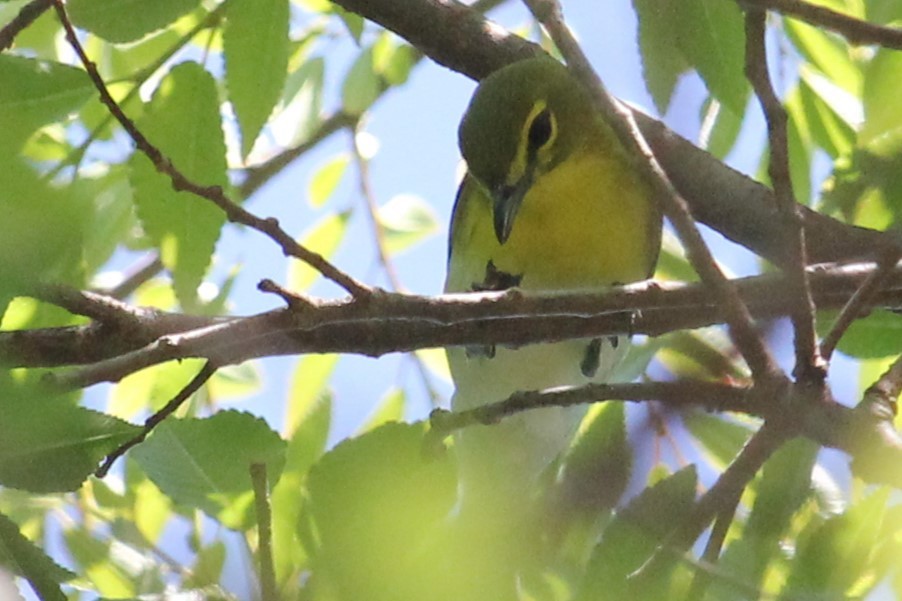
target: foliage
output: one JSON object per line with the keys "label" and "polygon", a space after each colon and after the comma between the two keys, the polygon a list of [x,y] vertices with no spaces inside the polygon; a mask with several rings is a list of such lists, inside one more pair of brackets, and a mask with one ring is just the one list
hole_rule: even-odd
{"label": "foliage", "polygon": [[[263,599],[624,599],[870,598],[889,590],[902,599],[902,512],[888,487],[844,482],[848,473],[809,439],[790,440],[748,477],[735,514],[723,507],[723,552],[697,559],[675,544],[705,490],[732,464],[762,422],[752,415],[707,412],[697,405],[597,403],[541,499],[545,512],[531,522],[491,523],[456,521],[453,441],[437,441],[427,422],[402,423],[414,409],[443,401],[447,367],[434,348],[411,353],[397,382],[384,392],[370,386],[366,403],[334,394],[337,378],[358,379],[331,353],[294,358],[290,384],[276,403],[282,415],[234,402],[277,398],[269,361],[222,366],[103,478],[93,475],[101,461],[144,432],[138,423],[174,400],[205,367],[197,360],[162,362],[131,373],[103,392],[60,392],[44,367],[93,363],[92,357],[58,361],[46,346],[29,349],[47,361],[0,371],[0,589],[12,579],[41,599],[163,599],[187,591],[206,599],[245,599],[244,588],[261,586]],[[438,217],[451,201],[401,193],[380,203],[369,176],[380,151],[368,118],[426,64],[419,50],[368,19],[324,0],[68,0],[67,12],[110,94],[140,132],[188,179],[252,208],[266,195],[260,191],[296,159],[309,167],[304,223],[289,232],[305,247],[402,290],[398,266],[439,235]],[[16,334],[53,334],[116,316],[99,335],[116,335],[150,315],[90,301],[81,314],[35,289],[45,282],[98,291],[136,307],[202,316],[231,315],[241,265],[221,264],[224,242],[249,238],[219,206],[177,185],[124,131],[73,54],[50,2],[0,1],[0,23],[11,23],[23,7],[45,6],[0,55],[0,361]],[[769,45],[780,49],[781,94],[788,116],[789,166],[798,201],[844,223],[883,230],[897,227],[902,189],[902,113],[896,107],[902,55],[888,47],[852,47],[838,34],[772,12]],[[741,153],[754,165],[770,156],[747,132],[761,125],[744,72],[743,3],[726,0],[631,1],[633,13],[644,81],[656,110],[665,115],[687,84],[703,91],[698,107],[705,149],[720,159]],[[677,332],[638,346],[631,358],[629,378],[686,379],[745,385],[751,377],[723,327]],[[876,311],[851,325],[838,347],[855,363],[838,378],[861,374],[852,398],[859,399],[901,351],[898,311]],[[897,0],[831,0],[818,3],[881,26],[901,22]],[[302,261],[274,262],[294,293],[325,289],[320,271]],[[667,237],[657,279],[695,279],[680,243]],[[353,436],[334,427],[354,405],[373,411]],[[790,346],[784,321],[761,323],[781,355]],[[329,146],[337,131],[351,135],[350,150]],[[410,121],[447,120],[424,106]],[[279,220],[291,217],[293,198],[278,199]],[[817,312],[823,336],[837,311]],[[262,464],[268,481],[260,486],[250,471]],[[594,24],[577,22],[573,25],[588,34]]]}

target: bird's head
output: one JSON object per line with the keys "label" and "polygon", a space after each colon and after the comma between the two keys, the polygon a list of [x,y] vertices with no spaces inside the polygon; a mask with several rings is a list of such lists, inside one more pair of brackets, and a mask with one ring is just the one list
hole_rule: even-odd
{"label": "bird's head", "polygon": [[504,244],[510,235],[518,211],[531,187],[541,176],[554,168],[586,139],[586,121],[592,120],[592,110],[588,98],[581,85],[562,64],[549,58],[535,58],[518,62],[496,71],[481,82],[470,103],[459,129],[459,144],[470,174],[486,189],[493,202],[494,228],[499,243]]}

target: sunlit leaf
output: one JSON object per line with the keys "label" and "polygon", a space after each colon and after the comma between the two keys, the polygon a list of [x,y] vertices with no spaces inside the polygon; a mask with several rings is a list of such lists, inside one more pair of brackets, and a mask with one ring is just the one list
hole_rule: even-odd
{"label": "sunlit leaf", "polygon": [[74,24],[112,42],[128,42],[136,40],[151,32],[163,28],[200,5],[202,0],[69,0],[66,4],[67,10]]}
{"label": "sunlit leaf", "polygon": [[386,248],[389,253],[395,254],[403,251],[423,240],[438,230],[438,222],[432,207],[419,197],[411,195],[402,194],[392,198],[379,208],[379,220],[385,230],[385,236]]}
{"label": "sunlit leaf", "polygon": [[340,183],[349,163],[349,157],[345,154],[339,154],[331,159],[320,167],[314,174],[311,179],[308,188],[308,201],[314,208],[318,208],[327,202],[331,197]]}
{"label": "sunlit leaf", "polygon": [[[328,259],[336,252],[345,234],[350,214],[349,212],[328,214],[301,235],[300,242],[303,246],[320,254]],[[295,259],[290,263],[288,274],[288,285],[290,289],[297,291],[304,291],[310,287],[321,274],[308,264]]]}
{"label": "sunlit leaf", "polygon": [[249,472],[252,463],[266,463],[268,479],[271,485],[278,480],[285,461],[285,442],[258,417],[235,411],[223,411],[205,419],[167,419],[155,429],[151,437],[132,451],[132,456],[155,484],[176,502],[202,510],[228,527],[235,529],[245,529],[254,524],[253,494]]}
{"label": "sunlit leaf", "polygon": [[289,0],[231,0],[228,5],[223,38],[224,53],[226,65],[226,85],[241,128],[242,155],[246,157],[250,152],[257,137],[280,97],[286,78],[289,48]]}

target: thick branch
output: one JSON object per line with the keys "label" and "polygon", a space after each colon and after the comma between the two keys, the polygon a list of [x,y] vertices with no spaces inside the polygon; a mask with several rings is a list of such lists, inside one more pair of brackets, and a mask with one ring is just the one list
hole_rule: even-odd
{"label": "thick branch", "polygon": [[[307,299],[288,308],[246,317],[212,318],[147,311],[139,320],[140,327],[121,328],[101,322],[84,326],[0,333],[0,364],[28,367],[105,362],[91,368],[95,374],[70,381],[71,386],[87,385],[100,379],[118,379],[135,370],[167,360],[194,357],[213,359],[222,365],[265,356],[306,353],[344,352],[374,356],[431,347],[496,343],[516,345],[581,337],[637,333],[657,335],[670,331],[722,323],[722,311],[701,285],[649,282],[598,293],[527,295],[517,292],[446,295],[438,298],[381,293],[361,302],[350,299],[330,301]],[[810,268],[813,294],[819,307],[841,308],[875,269],[872,263],[841,266],[818,266]],[[783,316],[793,307],[782,276],[768,275],[736,280],[737,289],[756,317],[765,319]],[[863,308],[902,306],[902,266],[890,271],[884,287],[869,298]]]}

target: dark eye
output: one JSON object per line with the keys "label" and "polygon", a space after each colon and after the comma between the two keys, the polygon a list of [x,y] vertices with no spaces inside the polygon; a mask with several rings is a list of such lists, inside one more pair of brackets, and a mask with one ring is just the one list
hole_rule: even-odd
{"label": "dark eye", "polygon": [[550,111],[544,109],[532,120],[528,134],[528,141],[530,149],[538,149],[548,142],[552,133],[552,119]]}

